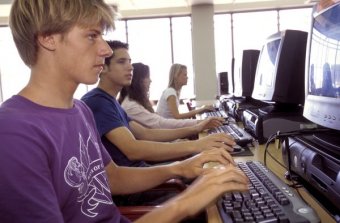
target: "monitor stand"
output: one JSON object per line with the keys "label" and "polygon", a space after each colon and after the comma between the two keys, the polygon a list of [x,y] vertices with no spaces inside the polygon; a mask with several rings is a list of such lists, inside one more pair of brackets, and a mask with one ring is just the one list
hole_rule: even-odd
{"label": "monitor stand", "polygon": [[293,115],[291,114],[298,115],[302,115],[303,113],[303,107],[300,105],[292,104],[288,104],[276,103],[271,105],[270,105],[259,109],[259,113],[262,115],[271,115],[269,114],[278,115]]}
{"label": "monitor stand", "polygon": [[276,105],[269,105],[256,110],[246,109],[243,113],[243,122],[244,128],[258,140],[259,144],[263,144],[272,139],[276,135],[280,133],[297,132],[303,129],[311,128],[315,128],[318,126],[303,117],[302,113],[303,109],[299,106],[289,106],[285,107]]}

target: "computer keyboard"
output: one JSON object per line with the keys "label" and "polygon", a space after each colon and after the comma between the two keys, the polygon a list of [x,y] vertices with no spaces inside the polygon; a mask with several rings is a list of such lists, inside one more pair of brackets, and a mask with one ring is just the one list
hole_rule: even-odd
{"label": "computer keyboard", "polygon": [[238,192],[226,193],[218,200],[217,205],[223,223],[243,222],[255,222],[268,223],[277,222],[281,223],[285,222],[294,223],[316,223],[321,221],[313,209],[306,204],[292,189],[261,163],[257,161],[249,161],[244,163],[240,161],[238,164],[239,168],[248,176],[250,183],[248,192]]}
{"label": "computer keyboard", "polygon": [[204,118],[202,119],[209,117],[221,117],[225,119],[228,119],[229,117],[227,113],[223,110],[217,110],[215,111],[206,112],[202,113],[201,117]]}
{"label": "computer keyboard", "polygon": [[230,123],[230,124],[217,127],[208,131],[208,134],[219,133],[223,132],[226,133],[230,134],[234,139],[237,144],[241,146],[245,146],[253,141],[253,137],[247,132],[242,128],[240,127],[235,123]]}

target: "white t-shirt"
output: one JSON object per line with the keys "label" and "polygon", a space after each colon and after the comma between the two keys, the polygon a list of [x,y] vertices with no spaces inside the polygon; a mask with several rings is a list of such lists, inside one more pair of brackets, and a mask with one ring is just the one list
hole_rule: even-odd
{"label": "white t-shirt", "polygon": [[162,94],[157,104],[157,113],[162,116],[166,118],[174,118],[169,109],[167,102],[168,97],[173,95],[174,96],[176,97],[176,103],[178,108],[179,106],[179,99],[177,96],[176,91],[175,89],[170,87],[170,88],[165,89]]}
{"label": "white t-shirt", "polygon": [[198,122],[197,120],[193,119],[171,119],[165,118],[156,113],[153,113],[144,108],[144,107],[135,101],[130,99],[129,97],[126,97],[123,101],[121,105],[131,119],[149,128],[173,129],[177,128],[186,127],[192,126],[197,124]]}

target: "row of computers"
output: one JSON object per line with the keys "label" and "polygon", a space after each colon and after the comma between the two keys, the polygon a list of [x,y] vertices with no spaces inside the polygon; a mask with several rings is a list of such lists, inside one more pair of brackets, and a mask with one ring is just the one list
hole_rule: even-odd
{"label": "row of computers", "polygon": [[[218,78],[220,95],[219,100],[219,109],[238,122],[242,122],[242,134],[249,134],[261,144],[269,143],[274,139],[279,139],[282,144],[282,154],[290,179],[298,180],[317,197],[335,219],[340,222],[340,22],[340,2],[336,1],[326,7],[317,3],[313,10],[311,28],[309,33],[298,30],[286,30],[273,34],[266,39],[261,50],[244,50],[240,65],[234,65],[240,70],[235,72],[233,67],[229,80],[227,71],[220,73]],[[241,222],[247,218],[240,213],[234,213],[234,208],[229,208],[231,212],[226,214],[230,201],[234,206],[235,200],[231,197],[231,201],[221,200],[221,214],[225,215],[224,222],[234,222],[238,217]],[[289,219],[280,208],[281,217],[275,213],[270,212],[279,223],[282,216],[282,222],[301,222]],[[305,222],[319,221],[308,212],[308,217],[304,218]],[[288,210],[296,208],[292,203]],[[284,206],[272,201],[281,208]],[[256,215],[249,218],[255,221]],[[296,209],[292,211],[300,215]],[[237,215],[236,219],[233,215]]]}

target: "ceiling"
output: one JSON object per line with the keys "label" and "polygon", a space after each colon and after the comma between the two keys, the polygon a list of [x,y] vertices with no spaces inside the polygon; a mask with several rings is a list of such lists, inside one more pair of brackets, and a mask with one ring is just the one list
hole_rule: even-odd
{"label": "ceiling", "polygon": [[[213,4],[215,12],[227,12],[258,9],[275,8],[300,7],[315,1],[317,0],[106,0],[104,1],[110,4],[116,4],[118,7],[120,15],[124,18],[154,16],[166,16],[180,14],[190,14],[192,5],[207,4]],[[9,13],[12,0],[0,0],[0,24],[7,20]]]}
{"label": "ceiling", "polygon": [[186,14],[190,14],[192,5],[207,4],[213,4],[215,12],[225,12],[260,9],[274,8],[300,7],[310,3],[316,0],[105,0],[107,3],[112,4],[117,3],[121,15],[126,18],[131,17],[155,16],[160,15]]}

